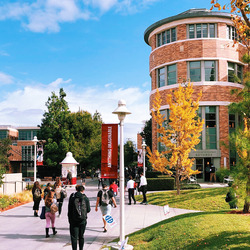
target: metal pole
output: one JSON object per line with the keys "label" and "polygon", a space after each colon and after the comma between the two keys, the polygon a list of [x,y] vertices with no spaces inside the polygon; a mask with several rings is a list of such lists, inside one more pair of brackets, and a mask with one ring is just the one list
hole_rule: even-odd
{"label": "metal pole", "polygon": [[34,150],[34,182],[36,182],[36,143],[35,141]]}
{"label": "metal pole", "polygon": [[123,130],[124,120],[120,120],[120,242],[123,242],[125,239],[125,224],[124,226],[125,220],[124,221],[125,216],[125,209],[124,188],[124,155],[123,134]]}
{"label": "metal pole", "polygon": [[143,147],[143,174],[146,178],[145,173],[145,147]]}

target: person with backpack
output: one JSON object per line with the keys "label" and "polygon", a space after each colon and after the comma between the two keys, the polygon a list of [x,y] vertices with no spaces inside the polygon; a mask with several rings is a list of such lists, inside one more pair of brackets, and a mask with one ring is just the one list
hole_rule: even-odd
{"label": "person with backpack", "polygon": [[60,177],[56,177],[56,181],[54,185],[56,198],[57,199],[58,211],[59,215],[57,216],[60,217],[62,209],[63,201],[65,197],[66,199],[67,195],[66,190],[62,187],[62,183],[60,179]]}
{"label": "person with backpack", "polygon": [[51,183],[47,183],[45,190],[44,188],[44,192],[43,199],[45,200],[47,194],[48,194],[52,187]]}
{"label": "person with backpack", "polygon": [[33,206],[34,214],[35,217],[38,217],[38,212],[41,199],[42,190],[41,189],[40,185],[38,181],[36,181],[33,186],[32,191],[33,198],[34,204]]}
{"label": "person with backpack", "polygon": [[89,213],[91,209],[90,208],[90,204],[89,200],[85,194],[84,193],[85,189],[83,185],[77,185],[76,188],[77,193],[72,193],[70,196],[68,206],[68,219],[70,226],[70,232],[72,248],[74,250],[78,249],[77,248],[77,239],[79,239],[79,249],[82,250],[84,245],[84,233],[86,228],[87,222],[87,213]]}
{"label": "person with backpack", "polygon": [[[110,216],[111,212],[111,204],[113,203],[115,208],[116,207],[117,207],[115,199],[112,191],[108,190],[108,186],[105,184],[103,184],[103,189],[98,192],[97,197],[96,205],[95,210],[97,213],[98,209],[98,204],[99,206],[103,216],[107,215],[108,213]],[[104,232],[107,232],[107,223],[104,218],[103,220],[104,226]]]}
{"label": "person with backpack", "polygon": [[50,222],[52,225],[53,235],[56,235],[57,232],[55,228],[55,213],[58,211],[57,202],[55,197],[55,193],[53,189],[52,188],[46,196],[45,201],[45,209],[46,227],[46,238],[50,237],[49,232]]}

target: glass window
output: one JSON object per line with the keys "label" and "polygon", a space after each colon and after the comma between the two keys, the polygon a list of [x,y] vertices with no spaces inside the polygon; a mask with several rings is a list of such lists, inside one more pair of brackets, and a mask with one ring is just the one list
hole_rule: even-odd
{"label": "glass window", "polygon": [[201,30],[201,24],[197,24],[196,27],[196,36],[197,38],[201,38],[202,37]]}
{"label": "glass window", "polygon": [[162,87],[165,86],[165,67],[158,69],[158,87]]}
{"label": "glass window", "polygon": [[206,149],[217,149],[217,143],[216,126],[216,107],[214,106],[207,106],[209,107],[205,107],[205,117],[206,135]]}
{"label": "glass window", "polygon": [[230,82],[234,82],[234,63],[228,62],[228,81]]}
{"label": "glass window", "polygon": [[209,24],[209,32],[210,36],[208,37],[212,38],[215,38],[215,24]]}
{"label": "glass window", "polygon": [[172,28],[170,29],[169,29],[159,34],[157,34],[157,47],[162,46],[162,45],[176,41],[176,28]]}
{"label": "glass window", "polygon": [[171,42],[170,31],[171,30],[168,30],[166,31],[167,35],[167,43],[170,43]]}
{"label": "glass window", "polygon": [[208,25],[206,24],[202,24],[202,37],[207,38],[208,36]]}
{"label": "glass window", "polygon": [[243,69],[242,65],[239,65],[235,63],[229,62],[228,63],[228,81],[231,82],[235,82],[242,83],[243,77]]}
{"label": "glass window", "polygon": [[172,42],[176,41],[176,28],[172,28],[171,31],[171,37],[172,39],[171,38]]}
{"label": "glass window", "polygon": [[[201,150],[202,148],[202,133],[199,138],[200,140],[200,141],[195,147],[196,149]],[[201,107],[199,107],[199,109],[197,111],[197,115],[196,119],[198,120],[198,118],[202,119]]]}
{"label": "glass window", "polygon": [[167,84],[169,85],[176,84],[177,80],[176,82],[176,64],[172,65],[169,65],[167,68],[167,72],[168,82]]}
{"label": "glass window", "polygon": [[157,45],[158,47],[162,45],[161,40],[161,34],[158,34],[157,37]]}
{"label": "glass window", "polygon": [[206,61],[204,62],[205,74],[205,81],[214,81],[216,80],[216,76],[215,61]]}
{"label": "glass window", "polygon": [[190,39],[195,38],[195,34],[194,25],[192,24],[190,25],[189,26],[189,38],[192,38]]}
{"label": "glass window", "polygon": [[197,38],[206,38],[210,37],[211,38],[215,38],[216,36],[216,24],[204,24],[200,23],[198,24],[192,24],[188,25],[188,32],[189,32],[188,36],[190,39]]}
{"label": "glass window", "polygon": [[193,82],[197,82],[201,81],[201,62],[199,61],[193,61],[195,62],[190,62],[189,64],[190,70],[189,68],[190,72],[190,81]]}
{"label": "glass window", "polygon": [[242,82],[243,75],[242,77],[243,73],[242,75],[242,68],[244,68],[240,65],[237,65],[237,76]]}

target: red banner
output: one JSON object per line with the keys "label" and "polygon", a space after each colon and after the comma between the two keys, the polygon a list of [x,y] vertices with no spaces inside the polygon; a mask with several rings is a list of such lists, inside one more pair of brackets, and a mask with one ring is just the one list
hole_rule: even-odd
{"label": "red banner", "polygon": [[142,149],[138,149],[138,167],[143,167],[143,154]]}
{"label": "red banner", "polygon": [[118,124],[102,124],[102,144],[101,165],[101,178],[106,178],[117,179],[118,159]]}

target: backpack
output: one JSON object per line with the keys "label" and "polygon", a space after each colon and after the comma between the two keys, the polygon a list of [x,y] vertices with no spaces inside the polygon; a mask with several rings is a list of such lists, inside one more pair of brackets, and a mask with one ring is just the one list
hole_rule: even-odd
{"label": "backpack", "polygon": [[87,207],[85,199],[84,200],[85,195],[84,194],[82,198],[76,197],[75,198],[75,194],[72,194],[73,204],[73,220],[76,222],[81,222],[87,218]]}
{"label": "backpack", "polygon": [[34,192],[34,196],[33,194],[34,198],[34,200],[39,200],[41,198],[41,194],[40,189],[36,188]]}
{"label": "backpack", "polygon": [[101,205],[104,206],[108,206],[106,205],[110,204],[109,193],[108,195],[108,190],[102,190]]}
{"label": "backpack", "polygon": [[57,205],[53,203],[50,207],[50,211],[53,215],[54,214],[58,211],[58,209]]}

